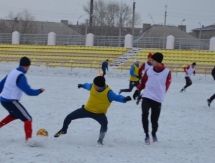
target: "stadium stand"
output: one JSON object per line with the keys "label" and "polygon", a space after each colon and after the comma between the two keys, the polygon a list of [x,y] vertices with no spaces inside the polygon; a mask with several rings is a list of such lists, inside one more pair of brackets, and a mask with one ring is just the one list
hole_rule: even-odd
{"label": "stadium stand", "polygon": [[32,61],[32,65],[44,65],[54,67],[69,67],[74,68],[72,67],[94,68],[100,68],[101,64],[104,60],[109,59],[110,63],[110,65],[122,55],[128,51],[129,50],[125,48],[109,47],[98,47],[76,46],[46,46],[24,45],[14,45],[0,44],[0,61],[3,62],[10,62],[17,61],[23,56],[28,56]]}
{"label": "stadium stand", "polygon": [[160,52],[164,54],[164,58],[163,63],[174,72],[182,72],[184,66],[189,65],[193,62],[195,62],[197,63],[197,67],[196,68],[198,72],[203,73],[210,73],[212,68],[215,66],[215,53],[214,51],[194,50],[175,50],[155,49],[149,49],[145,48],[141,50],[143,51],[138,52],[138,53],[127,60],[122,64],[118,67],[118,69],[127,70],[129,69],[135,59],[139,59],[141,64],[147,60],[147,56],[149,52],[153,53],[158,52]]}
{"label": "stadium stand", "polygon": [[[157,49],[145,48],[127,58],[122,55],[128,53],[130,49],[114,47],[100,47],[92,46],[94,47],[80,46],[47,46],[25,45],[18,45],[0,44],[0,62],[16,62],[23,56],[28,56],[32,61],[32,65],[38,65],[36,66],[44,65],[52,67],[67,67],[72,68],[76,67],[89,68],[93,68],[100,69],[101,64],[104,60],[109,59],[111,65],[115,65],[118,69],[125,70],[129,70],[130,67],[135,59],[139,59],[141,63],[146,61],[147,56],[149,52],[154,53],[159,51],[164,54],[164,59],[163,63],[174,72],[182,72],[184,66],[191,64],[193,62],[197,62],[197,73],[210,73],[213,66],[214,68],[215,55],[215,51],[193,50],[173,50]],[[123,60],[118,66],[113,63],[123,56]]]}

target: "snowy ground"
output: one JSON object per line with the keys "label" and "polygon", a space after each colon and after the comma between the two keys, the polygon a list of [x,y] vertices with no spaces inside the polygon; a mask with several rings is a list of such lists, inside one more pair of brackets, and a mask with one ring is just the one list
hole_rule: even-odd
{"label": "snowy ground", "polygon": [[[215,163],[215,158],[214,154],[215,148],[215,124],[215,103],[208,107],[206,101],[215,91],[214,82],[211,76],[197,75],[192,77],[193,85],[184,93],[178,93],[185,83],[183,74],[177,74],[173,73],[173,80],[162,107],[161,115],[159,121],[159,129],[157,134],[159,142],[148,146],[144,144],[144,135],[141,122],[141,110],[140,105],[136,105],[135,101],[124,104],[114,102],[109,109],[108,115],[109,125],[108,133],[105,138],[104,146],[97,145],[97,141],[100,127],[98,123],[91,119],[84,119],[73,121],[68,131],[68,134],[56,139],[52,136],[62,127],[63,120],[67,114],[76,109],[86,102],[89,94],[87,90],[77,88],[78,83],[92,82],[93,78],[98,74],[98,70],[91,71],[88,69],[72,69],[56,68],[34,67],[33,65],[27,75],[29,84],[34,88],[39,88],[43,87],[47,90],[38,97],[31,97],[24,95],[21,102],[27,109],[33,118],[33,140],[43,145],[38,147],[29,147],[24,141],[24,134],[23,123],[18,120],[0,129],[0,163],[95,163],[99,162],[108,163]],[[114,70],[110,70],[106,76],[106,80],[109,86],[117,93],[119,89],[128,87],[128,72],[123,72]],[[0,78],[3,78],[11,69],[16,68],[16,64],[4,64],[0,63]],[[40,138],[36,137],[36,131],[40,128],[46,128],[50,134],[48,138]],[[0,105],[0,119],[3,119],[8,113]],[[125,93],[123,95],[131,95],[134,93]]]}

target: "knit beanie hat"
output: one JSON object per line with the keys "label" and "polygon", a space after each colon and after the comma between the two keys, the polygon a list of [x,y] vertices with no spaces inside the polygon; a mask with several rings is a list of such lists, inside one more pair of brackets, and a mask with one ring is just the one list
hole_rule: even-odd
{"label": "knit beanie hat", "polygon": [[94,78],[93,82],[96,86],[100,87],[104,87],[105,85],[105,78],[102,76],[98,76]]}
{"label": "knit beanie hat", "polygon": [[149,51],[148,58],[151,58],[152,57],[152,53],[150,52]]}
{"label": "knit beanie hat", "polygon": [[157,52],[153,54],[151,58],[157,62],[162,63],[163,58],[163,54],[158,52]]}
{"label": "knit beanie hat", "polygon": [[18,65],[23,66],[30,66],[31,64],[31,62],[29,58],[27,57],[22,57],[20,60],[20,64]]}

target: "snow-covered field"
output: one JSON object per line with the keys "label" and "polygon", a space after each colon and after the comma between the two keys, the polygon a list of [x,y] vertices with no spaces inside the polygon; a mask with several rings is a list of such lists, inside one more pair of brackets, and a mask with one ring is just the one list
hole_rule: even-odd
{"label": "snow-covered field", "polygon": [[[98,162],[107,163],[215,163],[215,102],[208,108],[206,101],[215,91],[215,83],[210,75],[206,76],[198,74],[192,78],[194,84],[184,93],[179,92],[185,83],[184,74],[179,74],[173,73],[173,80],[162,107],[161,115],[159,121],[159,129],[157,133],[159,143],[148,145],[143,144],[145,136],[142,128],[141,119],[141,106],[132,101],[125,104],[113,102],[108,112],[107,116],[109,121],[108,130],[103,146],[98,146],[97,141],[100,127],[98,123],[91,119],[81,119],[72,122],[67,134],[56,139],[53,136],[62,126],[63,121],[66,115],[85,104],[88,98],[89,92],[86,90],[77,88],[78,83],[92,82],[93,78],[98,74],[98,70],[80,69],[50,68],[32,66],[27,75],[28,81],[32,88],[39,88],[44,87],[47,91],[36,97],[31,97],[24,95],[21,102],[33,117],[33,141],[37,142],[41,146],[33,147],[28,146],[25,142],[23,124],[20,120],[16,120],[0,129],[0,163],[100,163]],[[106,76],[107,83],[117,94],[120,88],[127,88],[129,75],[127,71],[122,71],[110,70]],[[0,63],[0,78],[2,78],[12,69],[17,67],[17,64],[4,64]],[[48,130],[49,134],[49,138],[42,138],[36,137],[36,131],[40,128],[44,128]],[[0,119],[2,119],[8,114],[4,108],[0,105]],[[133,92],[121,94],[124,95],[133,95]]]}

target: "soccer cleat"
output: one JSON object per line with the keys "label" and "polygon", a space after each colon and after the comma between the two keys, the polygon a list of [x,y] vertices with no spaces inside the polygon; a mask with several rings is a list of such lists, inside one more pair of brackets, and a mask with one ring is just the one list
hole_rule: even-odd
{"label": "soccer cleat", "polygon": [[146,136],[145,140],[145,144],[148,145],[150,145],[150,137],[148,136]]}
{"label": "soccer cleat", "polygon": [[32,147],[36,147],[37,146],[36,141],[30,138],[26,139],[26,145]]}
{"label": "soccer cleat", "polygon": [[156,135],[152,135],[153,143],[158,142],[158,140]]}
{"label": "soccer cleat", "polygon": [[98,141],[96,142],[100,145],[103,145],[103,140],[105,136],[105,132],[100,132]]}
{"label": "soccer cleat", "polygon": [[180,92],[185,92],[186,90],[184,87],[183,90],[182,88]]}
{"label": "soccer cleat", "polygon": [[67,133],[63,131],[61,130],[55,134],[54,137],[56,138],[62,136],[60,135],[65,134]]}
{"label": "soccer cleat", "polygon": [[26,138],[25,140],[26,144],[28,142],[33,138]]}
{"label": "soccer cleat", "polygon": [[210,103],[211,103],[210,99],[207,99],[208,106],[210,107]]}
{"label": "soccer cleat", "polygon": [[103,145],[103,140],[100,140],[100,139],[96,142],[100,145]]}

